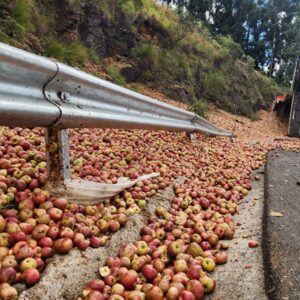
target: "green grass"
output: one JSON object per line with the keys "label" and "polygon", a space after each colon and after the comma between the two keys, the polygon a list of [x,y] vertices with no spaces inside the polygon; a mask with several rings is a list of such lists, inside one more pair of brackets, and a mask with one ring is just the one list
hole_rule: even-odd
{"label": "green grass", "polygon": [[12,16],[14,20],[18,23],[25,32],[31,32],[35,30],[35,26],[33,22],[34,9],[35,9],[33,0],[16,0],[12,8]]}
{"label": "green grass", "polygon": [[78,41],[73,42],[69,44],[63,43],[56,39],[52,38],[47,41],[45,53],[44,54],[49,57],[52,57],[58,60],[66,63],[70,65],[82,65],[88,62],[90,62],[98,59],[97,55],[92,51],[85,46],[82,42]]}
{"label": "green grass", "polygon": [[121,85],[125,85],[126,82],[124,78],[120,73],[118,66],[113,64],[114,65],[110,65],[107,69],[107,72],[110,76],[112,80],[115,84]]}

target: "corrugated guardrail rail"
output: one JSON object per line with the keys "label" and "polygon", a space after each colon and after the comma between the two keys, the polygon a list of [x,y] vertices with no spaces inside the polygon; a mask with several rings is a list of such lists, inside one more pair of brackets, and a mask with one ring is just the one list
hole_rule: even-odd
{"label": "corrugated guardrail rail", "polygon": [[220,129],[194,113],[169,105],[116,85],[76,69],[43,57],[0,43],[0,125],[15,126],[31,126],[66,128],[84,127],[156,129],[190,131],[201,131],[212,135],[229,136],[233,134],[226,130]]}

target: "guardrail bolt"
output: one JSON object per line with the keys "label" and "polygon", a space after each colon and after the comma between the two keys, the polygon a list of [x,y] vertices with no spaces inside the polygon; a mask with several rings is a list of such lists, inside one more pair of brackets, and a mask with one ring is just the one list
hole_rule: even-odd
{"label": "guardrail bolt", "polygon": [[58,98],[59,96],[60,100],[67,102],[70,101],[70,93],[67,93],[59,91],[58,94]]}

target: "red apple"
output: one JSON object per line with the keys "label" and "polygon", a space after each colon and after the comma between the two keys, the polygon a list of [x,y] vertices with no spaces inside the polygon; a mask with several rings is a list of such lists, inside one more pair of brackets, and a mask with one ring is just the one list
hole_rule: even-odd
{"label": "red apple", "polygon": [[180,291],[175,286],[171,286],[168,291],[166,296],[167,300],[178,300],[180,296]]}
{"label": "red apple", "polygon": [[34,227],[30,224],[25,222],[24,223],[20,223],[19,226],[22,232],[23,232],[27,235],[31,234],[31,231],[32,233]]}
{"label": "red apple", "polygon": [[258,246],[259,243],[256,241],[249,241],[248,245],[250,248],[254,248]]}
{"label": "red apple", "polygon": [[215,254],[215,256],[217,264],[226,264],[228,259],[228,256],[226,252],[219,252]]}
{"label": "red apple", "polygon": [[200,245],[204,252],[205,251],[212,249],[211,248],[211,247],[210,243],[206,241],[202,241],[200,244]]}
{"label": "red apple", "polygon": [[51,219],[55,221],[56,222],[62,219],[63,215],[63,211],[61,209],[53,207],[54,208],[50,208],[48,212],[49,215]]}
{"label": "red apple", "polygon": [[90,243],[90,241],[86,239],[82,239],[84,240],[79,240],[76,244],[76,245],[79,249],[83,251],[87,249],[89,247]]}
{"label": "red apple", "polygon": [[67,238],[63,238],[56,240],[54,243],[54,249],[56,253],[61,254],[65,254],[69,252],[73,247],[73,243],[71,239]]}
{"label": "red apple", "polygon": [[152,282],[157,275],[157,270],[150,264],[146,264],[146,265],[142,267],[141,271],[144,276],[148,281]]}
{"label": "red apple", "polygon": [[216,284],[215,280],[210,277],[209,277],[205,275],[200,278],[200,282],[203,284],[204,288],[204,292],[207,294],[209,294],[213,292],[215,288]]}
{"label": "red apple", "polygon": [[27,238],[26,234],[22,231],[16,231],[18,232],[10,233],[9,238],[9,242],[12,244],[14,244],[20,241],[26,241],[27,239]]}
{"label": "red apple", "polygon": [[195,264],[191,266],[190,266],[188,270],[187,275],[190,279],[199,279],[200,275],[201,267],[199,265],[195,265]]}
{"label": "red apple", "polygon": [[0,269],[0,283],[14,283],[14,282],[16,278],[16,274],[17,274],[14,268],[10,267],[7,267]]}
{"label": "red apple", "polygon": [[135,271],[131,270],[127,272],[120,278],[120,283],[124,286],[126,290],[132,290],[134,289],[137,282],[137,273]]}
{"label": "red apple", "polygon": [[39,224],[33,229],[32,234],[32,238],[36,240],[38,240],[43,237],[46,236],[47,232],[49,228],[50,227],[44,224]]}
{"label": "red apple", "polygon": [[200,281],[196,280],[191,280],[187,285],[187,290],[191,292],[192,292],[195,297],[196,300],[199,300],[203,299],[204,295],[204,287],[202,283]]}
{"label": "red apple", "polygon": [[38,270],[34,268],[30,268],[32,269],[28,269],[23,272],[22,277],[23,281],[26,285],[27,286],[31,286],[38,282],[40,278],[40,274]]}
{"label": "red apple", "polygon": [[174,241],[169,244],[167,249],[168,253],[171,257],[176,257],[177,255],[178,254],[183,252],[183,247],[181,243],[177,241]]}
{"label": "red apple", "polygon": [[154,286],[152,287],[146,291],[146,299],[149,300],[162,300],[164,299],[164,295],[162,290],[157,286]]}
{"label": "red apple", "polygon": [[49,258],[53,256],[53,249],[50,247],[42,247],[41,250],[41,256],[44,258]]}
{"label": "red apple", "polygon": [[109,257],[106,262],[107,266],[110,268],[116,267],[120,267],[121,265],[121,263],[120,258],[116,257]]}
{"label": "red apple", "polygon": [[43,237],[40,239],[39,238],[38,245],[41,247],[52,247],[53,245],[53,240],[50,238],[45,236]]}
{"label": "red apple", "polygon": [[53,240],[55,240],[59,235],[59,231],[58,227],[54,226],[51,226],[47,231],[47,236]]}
{"label": "red apple", "polygon": [[184,300],[194,300],[196,299],[193,293],[189,291],[184,290],[181,294],[181,299]]}
{"label": "red apple", "polygon": [[56,198],[53,203],[54,203],[54,206],[59,209],[61,210],[65,210],[67,206],[68,203],[66,199],[62,198]]}
{"label": "red apple", "polygon": [[26,244],[27,245],[23,245],[25,246],[19,248],[15,255],[15,256],[17,260],[21,260],[27,258],[33,257],[34,254],[32,249]]}
{"label": "red apple", "polygon": [[93,280],[88,283],[88,287],[89,287],[93,290],[97,290],[101,292],[103,292],[105,285],[105,284],[102,280],[98,279],[95,279]]}
{"label": "red apple", "polygon": [[73,230],[67,227],[63,228],[62,228],[59,235],[61,239],[62,238],[68,238],[72,240],[73,240],[74,236],[75,235]]}
{"label": "red apple", "polygon": [[116,220],[110,220],[108,223],[108,228],[110,232],[117,232],[120,228],[120,223]]}
{"label": "red apple", "polygon": [[90,239],[90,243],[91,247],[96,248],[98,248],[104,245],[101,238],[97,237],[91,237]]}

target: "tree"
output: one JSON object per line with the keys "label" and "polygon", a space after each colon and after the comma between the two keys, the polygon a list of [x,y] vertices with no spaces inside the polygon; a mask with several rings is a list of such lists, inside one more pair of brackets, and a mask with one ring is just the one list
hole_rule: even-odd
{"label": "tree", "polygon": [[290,76],[291,71],[295,58],[295,54],[299,48],[299,43],[296,42],[296,37],[299,31],[299,14],[300,0],[161,0],[167,3],[175,5],[180,13],[197,22],[201,21],[205,25],[209,28],[210,32],[214,35],[230,35],[235,42],[239,43],[246,54],[252,56],[255,61],[255,67],[258,69],[268,70],[268,75],[275,78],[279,81],[287,82],[286,77]]}

